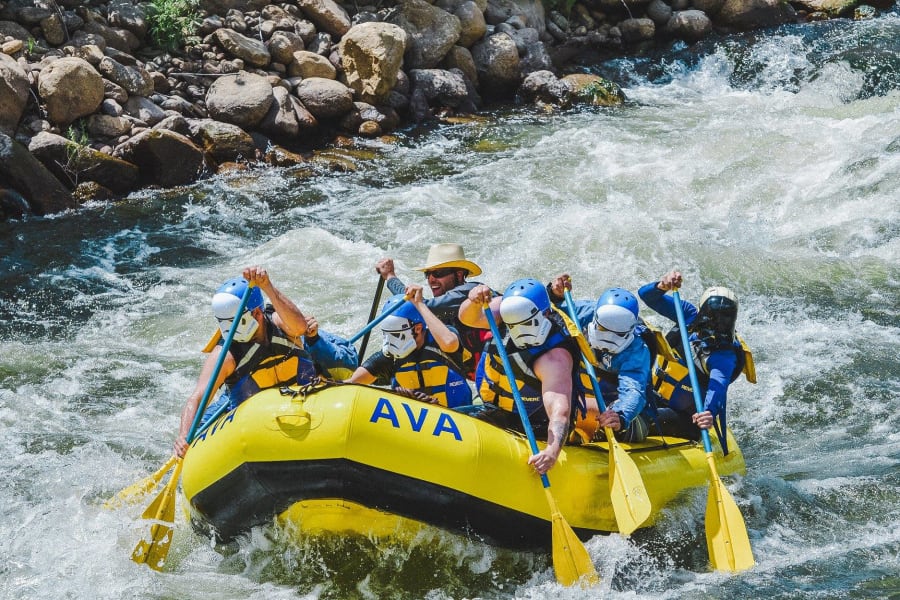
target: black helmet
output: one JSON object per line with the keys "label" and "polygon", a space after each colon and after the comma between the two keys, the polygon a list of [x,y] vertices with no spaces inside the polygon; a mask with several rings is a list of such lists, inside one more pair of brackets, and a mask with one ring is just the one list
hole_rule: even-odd
{"label": "black helmet", "polygon": [[700,306],[697,318],[692,328],[698,335],[702,341],[712,346],[733,344],[735,333],[735,326],[739,304],[736,295],[728,288],[719,286],[707,289],[701,297]]}

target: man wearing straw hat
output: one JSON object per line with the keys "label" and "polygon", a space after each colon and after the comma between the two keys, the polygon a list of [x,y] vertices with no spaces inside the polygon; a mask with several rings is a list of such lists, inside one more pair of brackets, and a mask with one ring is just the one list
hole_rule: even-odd
{"label": "man wearing straw hat", "polygon": [[[490,331],[468,327],[458,320],[458,310],[463,301],[467,299],[469,291],[480,283],[467,281],[467,277],[475,277],[483,272],[476,263],[466,259],[462,246],[454,243],[439,243],[430,247],[424,266],[414,269],[423,272],[434,297],[423,301],[429,310],[444,323],[455,328],[460,334],[464,350],[463,367],[470,378],[474,378],[475,367],[486,340],[490,338]],[[385,258],[376,262],[375,269],[385,281],[388,288],[393,294],[403,294],[407,285],[396,276],[393,259]]]}

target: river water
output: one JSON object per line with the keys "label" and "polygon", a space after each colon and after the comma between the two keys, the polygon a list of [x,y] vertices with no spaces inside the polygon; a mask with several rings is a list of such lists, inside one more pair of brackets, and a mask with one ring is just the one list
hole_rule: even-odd
{"label": "river water", "polygon": [[[256,170],[174,191],[145,191],[120,204],[87,206],[72,214],[0,226],[0,598],[547,598],[900,598],[900,148],[900,16],[895,12],[870,21],[813,24],[673,49],[655,56],[614,61],[594,68],[626,84],[627,106],[552,114],[529,110],[495,114],[491,121],[408,132],[392,143],[376,143],[358,172],[301,177],[287,170]],[[217,284],[251,264],[266,265],[275,283],[334,332],[350,336],[365,324],[376,282],[374,261],[392,255],[403,279],[414,280],[430,243],[458,241],[485,270],[482,280],[501,290],[513,278],[571,272],[577,297],[592,297],[613,284],[634,289],[676,266],[685,273],[684,297],[695,300],[708,284],[729,285],[741,296],[740,330],[755,353],[759,384],[740,381],[731,388],[730,421],[747,459],[748,475],[726,481],[746,520],[757,566],[737,576],[708,572],[703,531],[706,489],[691,490],[654,526],[631,537],[598,536],[585,543],[604,581],[596,590],[561,589],[545,556],[502,551],[438,531],[427,531],[412,542],[319,539],[293,545],[276,527],[262,527],[231,547],[215,549],[180,520],[165,574],[131,563],[129,553],[146,526],[136,520],[144,506],[105,511],[102,501],[157,468],[169,455],[181,406],[198,372],[202,346],[215,325],[207,304]]]}

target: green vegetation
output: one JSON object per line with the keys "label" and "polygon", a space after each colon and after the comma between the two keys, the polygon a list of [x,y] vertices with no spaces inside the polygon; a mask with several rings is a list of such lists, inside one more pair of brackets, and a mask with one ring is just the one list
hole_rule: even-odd
{"label": "green vegetation", "polygon": [[148,8],[149,31],[152,39],[157,46],[168,51],[177,49],[185,43],[193,43],[198,39],[194,34],[199,23],[198,0],[152,0]]}

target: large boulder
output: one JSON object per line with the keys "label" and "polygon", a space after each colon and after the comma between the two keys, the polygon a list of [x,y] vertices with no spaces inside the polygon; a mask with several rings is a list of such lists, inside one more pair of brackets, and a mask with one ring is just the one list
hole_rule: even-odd
{"label": "large boulder", "polygon": [[796,13],[792,6],[783,0],[726,0],[715,19],[716,24],[739,30],[749,30],[779,25],[795,19]]}
{"label": "large boulder", "polygon": [[289,92],[281,86],[277,86],[272,89],[275,100],[272,104],[267,114],[257,128],[262,132],[274,138],[284,139],[297,137],[300,128]]}
{"label": "large boulder", "polygon": [[208,90],[206,98],[207,109],[210,117],[246,128],[252,128],[258,124],[267,113],[274,99],[272,86],[265,77],[242,71],[233,76],[219,77]]}
{"label": "large boulder", "polygon": [[25,72],[15,60],[5,54],[0,54],[0,132],[6,133],[10,135],[14,134],[29,99],[30,86],[28,78]]}
{"label": "large boulder", "polygon": [[257,39],[248,37],[230,29],[222,28],[215,31],[215,36],[219,44],[231,55],[242,60],[251,65],[258,67],[266,67],[272,58],[264,43]]}
{"label": "large boulder", "polygon": [[457,43],[461,46],[469,48],[476,42],[484,37],[487,29],[483,12],[474,1],[469,0],[459,3],[452,12],[460,20],[461,30],[460,37]]}
{"label": "large boulder", "polygon": [[296,95],[309,112],[317,119],[326,119],[341,116],[353,109],[353,95],[352,90],[339,82],[322,78],[312,78],[301,81],[296,90]]}
{"label": "large boulder", "polygon": [[249,160],[255,157],[255,149],[253,138],[241,128],[232,124],[215,121],[210,119],[189,120],[191,138],[200,145],[207,154],[219,163],[240,159]]}
{"label": "large boulder", "polygon": [[40,97],[46,105],[48,118],[51,122],[61,125],[67,125],[78,118],[95,112],[104,98],[103,78],[87,61],[73,57],[65,57],[54,61],[40,71],[38,89]]}
{"label": "large boulder", "polygon": [[116,150],[121,158],[138,165],[143,183],[149,185],[159,185],[163,187],[172,187],[186,184],[195,180],[205,164],[203,150],[185,136],[174,132],[162,129],[150,129],[140,133],[126,142]]}
{"label": "large boulder", "polygon": [[398,6],[399,10],[391,17],[390,22],[402,28],[408,35],[408,39],[404,65],[406,69],[426,69],[436,67],[452,47],[457,44],[461,33],[461,26],[459,18],[423,0],[407,0]]}
{"label": "large boulder", "polygon": [[351,28],[351,20],[346,11],[337,3],[332,0],[297,0],[297,4],[303,13],[319,30],[330,34],[336,38],[342,37]]}
{"label": "large boulder", "polygon": [[479,85],[487,96],[503,96],[515,90],[519,85],[521,79],[520,58],[514,41],[508,34],[500,33],[491,36],[475,44],[471,50],[473,59],[478,73]]}
{"label": "large boulder", "polygon": [[29,142],[29,151],[43,163],[60,181],[67,182],[72,189],[81,182],[93,181],[119,194],[124,194],[137,187],[139,174],[138,167],[133,164],[86,146],[82,146],[64,137],[47,132],[40,132]]}
{"label": "large boulder", "polygon": [[14,189],[27,200],[31,210],[39,216],[56,213],[75,207],[74,198],[65,188],[23,145],[0,131],[0,180]]}
{"label": "large boulder", "polygon": [[561,80],[571,89],[571,101],[591,104],[597,106],[614,106],[623,104],[625,100],[625,94],[618,85],[611,81],[597,75],[581,73],[565,75]]}
{"label": "large boulder", "polygon": [[142,40],[146,35],[148,28],[147,18],[143,4],[133,4],[131,0],[111,0],[107,6],[109,24],[114,27],[131,31],[137,38]]}
{"label": "large boulder", "polygon": [[496,25],[507,21],[513,17],[522,17],[527,27],[536,29],[542,34],[546,29],[546,19],[544,6],[541,0],[488,0],[484,13],[487,23]]}
{"label": "large boulder", "polygon": [[664,32],[669,36],[691,42],[697,41],[703,38],[712,31],[712,23],[707,14],[700,10],[687,10],[685,11],[675,11],[670,18],[664,28]]}
{"label": "large boulder", "polygon": [[152,76],[144,69],[138,66],[127,66],[109,57],[103,57],[98,66],[99,72],[109,81],[118,85],[131,95],[142,96],[150,96],[154,91],[154,84]]}
{"label": "large boulder", "polygon": [[357,25],[350,29],[340,43],[340,54],[343,68],[348,84],[361,101],[378,105],[385,100],[395,85],[402,65],[408,39],[407,33],[400,26],[379,22],[370,22]]}
{"label": "large boulder", "polygon": [[302,50],[293,53],[293,60],[288,67],[288,75],[291,77],[300,77],[304,79],[315,77],[320,77],[328,79],[336,79],[337,73],[335,66],[325,57],[315,53]]}

